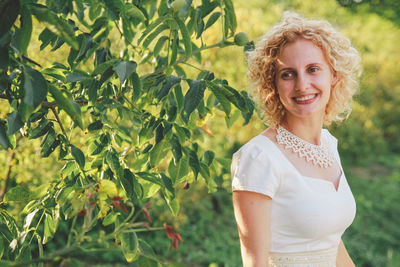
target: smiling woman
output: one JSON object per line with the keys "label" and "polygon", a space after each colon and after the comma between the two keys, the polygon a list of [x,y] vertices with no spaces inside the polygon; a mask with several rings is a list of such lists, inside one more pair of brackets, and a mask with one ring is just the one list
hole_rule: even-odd
{"label": "smiling woman", "polygon": [[234,211],[239,233],[242,257],[244,266],[298,267],[302,266],[315,267],[353,267],[354,265],[341,240],[341,236],[354,220],[356,207],[354,198],[341,165],[337,147],[337,140],[323,126],[342,119],[342,114],[349,114],[352,98],[357,88],[357,80],[360,74],[360,59],[358,53],[351,45],[350,41],[331,27],[327,22],[306,19],[294,13],[286,12],[282,22],[261,38],[256,45],[255,50],[248,53],[248,75],[251,85],[250,93],[258,105],[269,128],[253,138],[234,153],[231,167]]}

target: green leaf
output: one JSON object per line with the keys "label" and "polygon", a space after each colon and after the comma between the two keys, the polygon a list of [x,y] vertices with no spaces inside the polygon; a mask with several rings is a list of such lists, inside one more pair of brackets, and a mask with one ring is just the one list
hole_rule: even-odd
{"label": "green leaf", "polygon": [[119,177],[123,176],[123,170],[120,164],[119,159],[116,152],[108,151],[106,155],[106,161],[108,165],[114,174],[116,174],[118,178]]}
{"label": "green leaf", "polygon": [[32,19],[30,11],[27,9],[26,5],[22,5],[20,12],[21,12],[21,28],[16,31],[13,42],[17,48],[20,54],[26,54],[26,51],[30,41],[32,30]]}
{"label": "green leaf", "polygon": [[19,2],[21,1],[9,0],[4,0],[0,5],[0,26],[1,24],[0,31],[0,38],[1,38],[9,31],[11,27],[14,23],[19,13],[20,4]]}
{"label": "green leaf", "polygon": [[88,89],[88,94],[89,100],[93,105],[96,104],[98,94],[98,90],[100,86],[99,81],[96,79],[92,79],[91,83]]}
{"label": "green leaf", "polygon": [[217,7],[221,4],[220,3],[219,1],[211,1],[213,2],[207,1],[202,1],[202,5],[200,7],[200,11],[199,18],[203,19],[205,17],[209,14]]}
{"label": "green leaf", "polygon": [[156,97],[158,100],[159,101],[163,98],[169,93],[170,89],[176,85],[181,82],[181,79],[182,78],[171,75],[168,79],[163,85],[161,89],[157,92]]}
{"label": "green leaf", "polygon": [[81,81],[86,79],[90,77],[88,74],[82,71],[80,71],[76,70],[75,72],[68,75],[67,74],[66,81],[70,83],[75,82]]}
{"label": "green leaf", "polygon": [[49,90],[53,97],[56,101],[59,107],[63,109],[71,118],[82,130],[83,126],[81,115],[80,112],[76,109],[71,101],[60,91],[54,86],[51,83],[49,86]]}
{"label": "green leaf", "polygon": [[84,168],[85,164],[85,158],[83,152],[78,148],[71,144],[70,146],[71,148],[71,153],[74,158],[82,170]]}
{"label": "green leaf", "polygon": [[48,157],[57,147],[60,143],[60,141],[57,137],[57,135],[54,130],[55,129],[50,129],[50,131],[48,132],[41,145],[42,149],[41,152],[41,156],[44,157]]}
{"label": "green leaf", "polygon": [[12,113],[8,114],[7,113],[8,125],[8,135],[12,135],[20,129],[24,124],[21,119],[17,111],[14,110]]}
{"label": "green leaf", "polygon": [[7,149],[12,146],[11,145],[8,138],[7,133],[5,121],[4,121],[0,119],[0,142],[1,146],[5,149]]}
{"label": "green leaf", "polygon": [[154,146],[150,152],[150,165],[153,166],[157,166],[162,159],[163,159],[165,155],[168,151],[167,149],[165,140],[163,140],[158,143],[154,145]]}
{"label": "green leaf", "polygon": [[247,112],[249,111],[247,107],[246,102],[242,95],[237,91],[231,87],[225,84],[222,84],[222,85],[225,90],[222,91],[222,92],[227,99],[232,103],[240,110],[243,112]]}
{"label": "green leaf", "polygon": [[103,0],[107,8],[108,14],[109,14],[111,19],[113,20],[117,20],[119,19],[121,10],[123,10],[124,6],[123,2],[120,0]]}
{"label": "green leaf", "polygon": [[179,126],[180,125],[174,124],[175,129],[180,143],[182,144],[183,143],[192,136],[190,132],[187,128]]}
{"label": "green leaf", "polygon": [[221,12],[216,12],[212,14],[208,20],[205,26],[204,30],[205,30],[213,25],[218,19],[221,15]]}
{"label": "green leaf", "polygon": [[147,26],[145,30],[141,36],[138,41],[138,44],[140,44],[149,33],[155,28],[163,23],[167,18],[166,16],[162,16],[162,17],[157,18],[154,22]]}
{"label": "green leaf", "polygon": [[44,135],[51,129],[53,128],[53,122],[49,122],[45,116],[39,123],[37,127],[32,129],[32,128],[30,129],[29,134],[29,138],[31,139],[35,139]]}
{"label": "green leaf", "polygon": [[135,232],[129,232],[125,233],[121,233],[120,235],[121,249],[125,258],[128,262],[132,262],[136,256],[138,249],[138,241],[137,236]]}
{"label": "green leaf", "polygon": [[52,77],[63,82],[67,82],[66,78],[62,70],[61,70],[57,68],[51,67],[53,68],[47,68],[43,70],[42,69],[42,74],[44,74]]}
{"label": "green leaf", "polygon": [[147,48],[154,39],[165,30],[170,28],[171,27],[167,24],[163,24],[158,27],[150,34],[149,34],[143,42],[142,46],[145,48]]}
{"label": "green leaf", "polygon": [[172,199],[168,199],[167,197],[166,201],[173,215],[176,216],[178,215],[180,207],[179,201],[176,198]]}
{"label": "green leaf", "polygon": [[109,136],[107,134],[103,134],[97,139],[95,139],[89,143],[88,151],[90,155],[96,155],[102,152],[105,147],[109,144],[110,140]]}
{"label": "green leaf", "polygon": [[154,48],[153,53],[154,56],[157,56],[163,47],[165,42],[166,41],[170,38],[166,36],[163,36],[159,38]]}
{"label": "green leaf", "polygon": [[34,109],[42,103],[46,98],[47,93],[48,89],[47,82],[39,71],[35,70],[28,66],[24,65],[23,67],[24,85],[24,95],[23,102],[28,105],[29,105]]}
{"label": "green leaf", "polygon": [[49,239],[53,237],[56,231],[56,225],[52,216],[51,215],[46,213],[45,218],[44,227],[44,231],[43,244],[46,244]]}
{"label": "green leaf", "polygon": [[194,150],[190,150],[189,153],[189,165],[192,169],[194,173],[195,177],[196,179],[197,177],[197,176],[200,171],[200,163],[198,159],[197,154]]}
{"label": "green leaf", "polygon": [[102,8],[102,6],[98,4],[98,1],[96,0],[90,0],[89,19],[94,20],[100,15]]}
{"label": "green leaf", "polygon": [[3,237],[0,236],[0,259],[2,258],[4,253],[5,247]]}
{"label": "green leaf", "polygon": [[117,218],[118,214],[119,213],[111,212],[110,213],[109,212],[105,218],[104,218],[102,222],[103,226],[107,226],[115,222]]}
{"label": "green leaf", "polygon": [[[2,47],[0,45],[0,69],[4,69],[8,68],[9,64],[9,47],[10,46],[6,45]],[[4,87],[0,89],[1,93],[2,92],[6,89]]]}
{"label": "green leaf", "polygon": [[23,122],[27,121],[30,116],[34,110],[31,106],[28,105],[23,102],[21,102],[21,103],[18,107],[18,114],[21,119]]}
{"label": "green leaf", "polygon": [[232,0],[223,0],[223,1],[225,5],[225,14],[226,18],[225,20],[229,29],[231,30],[231,32],[232,36],[235,32],[237,27],[237,24],[236,17]]}
{"label": "green leaf", "polygon": [[138,8],[133,4],[129,3],[125,3],[125,7],[124,11],[127,16],[133,19],[139,20],[140,21],[144,21],[145,19],[145,17],[141,10]]}
{"label": "green leaf", "polygon": [[133,29],[131,20],[126,16],[122,16],[122,26],[123,36],[125,40],[125,44],[130,45],[128,44],[132,43],[133,39],[135,35],[135,33]]}
{"label": "green leaf", "polygon": [[94,122],[89,125],[88,128],[89,131],[96,131],[102,129],[103,125],[103,123],[99,120],[98,120]]}
{"label": "green leaf", "polygon": [[29,244],[25,243],[26,244],[23,244],[21,249],[19,251],[18,255],[15,259],[15,262],[20,263],[30,261],[32,258],[31,248]]}
{"label": "green leaf", "polygon": [[188,91],[185,96],[184,101],[183,118],[187,123],[191,113],[195,110],[203,98],[204,96],[204,91],[206,87],[206,82],[203,80],[195,80],[191,82],[190,87]]}
{"label": "green leaf", "polygon": [[173,39],[170,46],[171,50],[171,54],[169,62],[170,65],[174,64],[177,58],[178,49],[179,45],[179,35],[177,31],[173,31]]}
{"label": "green leaf", "polygon": [[75,189],[72,187],[64,187],[61,192],[57,195],[56,202],[60,204],[64,204],[71,200],[74,196],[75,192]]}
{"label": "green leaf", "polygon": [[183,109],[184,103],[184,97],[182,92],[182,88],[179,84],[178,86],[174,87],[174,93],[176,100],[177,107],[178,111],[181,111]]}
{"label": "green leaf", "polygon": [[229,101],[225,96],[223,92],[221,92],[225,89],[222,86],[222,85],[207,81],[207,86],[213,93],[222,107],[226,115],[229,117],[231,110],[231,105]]}
{"label": "green leaf", "polygon": [[191,56],[192,52],[192,46],[190,36],[188,31],[184,23],[178,16],[174,16],[175,19],[178,24],[179,27],[181,32],[185,48],[185,56],[187,59]]}
{"label": "green leaf", "polygon": [[209,150],[207,150],[204,154],[204,159],[207,165],[210,166],[212,163],[215,157],[215,153],[213,151]]}
{"label": "green leaf", "polygon": [[119,78],[121,83],[122,83],[136,70],[137,64],[136,62],[132,61],[127,62],[125,61],[121,61],[114,67],[113,68],[113,69],[117,74]]}
{"label": "green leaf", "polygon": [[134,175],[129,169],[126,168],[125,167],[123,176],[121,177],[120,178],[121,183],[125,191],[128,198],[131,199],[136,197],[138,197],[134,195],[134,180],[136,179]]}
{"label": "green leaf", "polygon": [[172,149],[172,150],[174,157],[175,162],[178,162],[182,157],[182,147],[177,136],[174,134],[171,139]]}
{"label": "green leaf", "polygon": [[132,100],[134,101],[138,100],[141,94],[142,90],[143,87],[142,82],[140,78],[136,72],[134,72],[130,77],[131,85],[132,83],[133,89]]}
{"label": "green leaf", "polygon": [[30,10],[35,17],[41,22],[44,23],[49,30],[60,37],[74,49],[79,51],[79,44],[75,37],[75,33],[72,27],[66,20],[62,18],[57,16],[57,14],[50,9],[45,6],[37,4],[30,4]]}
{"label": "green leaf", "polygon": [[118,59],[113,59],[106,61],[99,64],[98,64],[94,70],[91,75],[93,76],[104,73],[108,68],[112,66],[117,62],[118,62]]}
{"label": "green leaf", "polygon": [[52,32],[46,28],[40,33],[40,34],[38,38],[42,43],[40,47],[40,50],[42,50],[50,44],[55,42],[57,38],[57,35]]}
{"label": "green leaf", "polygon": [[166,190],[166,192],[164,189],[167,199],[172,200],[175,196],[175,189],[173,187],[171,179],[166,175],[164,173],[160,173],[161,179],[163,183]]}
{"label": "green leaf", "polygon": [[[5,209],[1,208],[0,209],[0,215],[4,222],[5,220],[7,227],[9,231],[12,235],[11,238],[17,238],[19,233],[16,221],[13,216],[10,215]],[[4,231],[1,231],[1,233],[4,233]],[[8,239],[11,236],[7,236]],[[0,225],[1,227],[1,223]]]}
{"label": "green leaf", "polygon": [[4,197],[4,201],[6,202],[13,201],[27,201],[30,197],[30,192],[26,189],[20,186],[16,186],[8,190]]}

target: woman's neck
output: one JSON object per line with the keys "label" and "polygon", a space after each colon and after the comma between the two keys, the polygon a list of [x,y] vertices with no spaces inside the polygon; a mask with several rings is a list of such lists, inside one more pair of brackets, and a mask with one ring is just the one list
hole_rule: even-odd
{"label": "woman's neck", "polygon": [[321,134],[321,130],[323,125],[323,118],[302,118],[287,116],[280,125],[286,128],[286,129],[300,138],[308,142],[316,145],[320,145]]}

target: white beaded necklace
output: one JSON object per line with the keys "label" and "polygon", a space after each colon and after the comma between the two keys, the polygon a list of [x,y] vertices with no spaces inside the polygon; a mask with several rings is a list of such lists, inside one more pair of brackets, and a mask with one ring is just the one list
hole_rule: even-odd
{"label": "white beaded necklace", "polygon": [[324,138],[321,138],[321,145],[315,145],[308,142],[298,137],[284,128],[279,125],[277,129],[277,134],[276,136],[278,144],[281,144],[285,146],[285,149],[291,149],[295,153],[301,158],[305,158],[308,162],[311,161],[313,165],[320,167],[327,168],[331,166],[334,162],[334,157],[332,152],[329,147]]}

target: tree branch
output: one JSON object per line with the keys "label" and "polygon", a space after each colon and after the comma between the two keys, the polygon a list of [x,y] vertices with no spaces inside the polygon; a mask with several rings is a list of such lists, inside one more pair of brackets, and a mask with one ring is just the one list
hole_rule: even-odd
{"label": "tree branch", "polygon": [[0,201],[2,201],[7,191],[9,183],[11,177],[11,173],[13,164],[12,163],[15,157],[16,153],[16,147],[18,142],[20,138],[19,134],[16,139],[16,143],[15,148],[9,151],[8,160],[6,168],[7,170],[6,175],[4,181],[4,185],[0,192]]}
{"label": "tree branch", "polygon": [[22,55],[22,58],[33,64],[34,64],[40,67],[41,68],[43,67],[38,63],[24,55]]}

